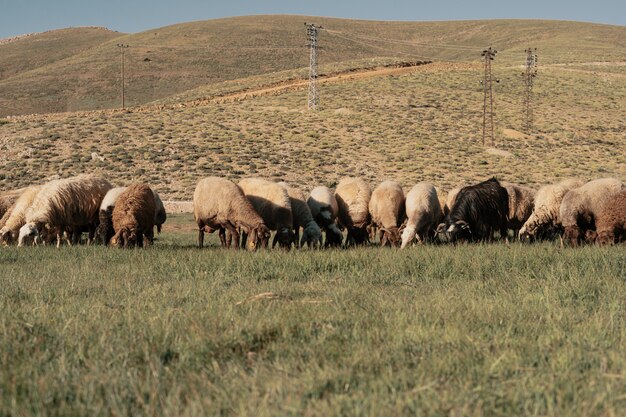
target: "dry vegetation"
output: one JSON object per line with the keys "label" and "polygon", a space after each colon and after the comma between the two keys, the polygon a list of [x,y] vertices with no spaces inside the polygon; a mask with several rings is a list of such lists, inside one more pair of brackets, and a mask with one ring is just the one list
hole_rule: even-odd
{"label": "dry vegetation", "polygon": [[[480,63],[450,64],[436,63],[420,67],[404,75],[367,78],[321,85],[322,110],[316,113],[306,112],[306,91],[298,90],[236,102],[187,107],[110,113],[101,112],[16,118],[0,126],[0,145],[5,160],[0,161],[0,188],[7,189],[42,181],[54,175],[67,176],[86,171],[95,171],[118,183],[143,180],[153,184],[169,199],[190,199],[195,182],[202,176],[219,175],[234,179],[254,175],[286,180],[307,188],[320,183],[331,185],[344,175],[361,175],[373,183],[386,178],[399,179],[405,187],[425,178],[445,189],[496,174],[506,180],[536,185],[571,176],[586,178],[605,176],[626,177],[625,111],[626,85],[620,73],[601,69],[615,67],[607,64],[593,72],[559,66],[542,66],[536,84],[536,133],[529,135],[522,134],[521,68],[514,66],[495,65],[494,72],[502,80],[496,87],[498,122],[497,153],[481,147],[482,100]],[[253,78],[241,83],[240,87],[253,86],[261,80]],[[204,96],[196,91],[189,98]],[[170,103],[181,102],[181,96]]]}

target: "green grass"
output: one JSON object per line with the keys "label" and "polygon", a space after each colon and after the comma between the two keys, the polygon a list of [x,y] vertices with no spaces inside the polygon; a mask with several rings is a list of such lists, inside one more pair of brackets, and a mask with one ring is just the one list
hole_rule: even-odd
{"label": "green grass", "polygon": [[[327,64],[380,57],[425,58],[440,61],[478,61],[483,48],[493,46],[500,51],[498,60],[509,63],[523,63],[524,48],[538,47],[541,64],[595,61],[622,61],[626,50],[626,27],[559,21],[521,20],[493,20],[438,22],[385,22],[298,16],[273,16],[269,15],[227,18],[178,24],[129,35],[108,32],[102,42],[83,48],[70,49],[64,45],[81,45],[88,36],[69,31],[36,35],[0,46],[0,56],[15,57],[0,62],[6,76],[0,76],[0,116],[22,114],[110,108],[119,106],[120,84],[118,43],[128,44],[126,105],[138,105],[180,94],[191,89],[232,80],[308,67],[304,21],[314,21],[330,30],[320,33],[320,64]],[[39,48],[55,36],[61,39],[63,47]]]}
{"label": "green grass", "polygon": [[[243,252],[193,248],[195,232],[166,232],[151,250],[124,251],[97,247],[0,249],[0,415],[465,415],[525,415],[617,416],[626,414],[626,262],[623,247],[563,249],[554,244],[532,245],[422,246],[403,251],[372,248],[344,251]],[[278,299],[244,300],[266,291],[278,294]],[[172,216],[175,223],[190,223],[187,217]]]}

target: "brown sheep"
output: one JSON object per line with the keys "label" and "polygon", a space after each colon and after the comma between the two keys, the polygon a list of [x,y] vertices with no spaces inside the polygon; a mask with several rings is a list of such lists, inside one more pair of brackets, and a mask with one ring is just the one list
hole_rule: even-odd
{"label": "brown sheep", "polygon": [[613,195],[601,209],[596,218],[596,233],[597,235],[596,242],[601,245],[613,244],[626,241],[626,189],[614,195]]}
{"label": "brown sheep", "polygon": [[405,219],[405,196],[400,184],[394,181],[384,181],[373,191],[369,203],[369,210],[371,217],[373,226],[379,228],[380,240],[381,246],[389,245],[393,247],[400,246],[401,240],[400,227]]}
{"label": "brown sheep", "polygon": [[115,204],[112,215],[113,226],[115,233],[110,242],[112,246],[123,247],[143,247],[144,243],[152,243],[154,236],[154,221],[156,209],[154,195],[150,187],[145,184],[132,184],[125,189],[120,195]]}
{"label": "brown sheep", "polygon": [[514,237],[518,236],[519,231],[531,215],[533,211],[534,207],[535,196],[537,192],[533,189],[525,186],[506,182],[502,182],[502,185],[507,191],[509,198],[508,228],[514,232]]}

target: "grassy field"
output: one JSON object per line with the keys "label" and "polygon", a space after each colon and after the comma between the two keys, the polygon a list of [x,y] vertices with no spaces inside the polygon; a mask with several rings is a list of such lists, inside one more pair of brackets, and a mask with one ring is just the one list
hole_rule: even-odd
{"label": "grassy field", "polygon": [[[422,246],[403,251],[372,248],[344,251],[243,252],[193,248],[195,236],[188,216],[174,216],[155,246],[147,250],[124,251],[97,247],[0,249],[0,415],[259,415],[385,415],[508,416],[515,415],[620,416],[626,413],[626,262],[623,247],[563,249],[552,243],[533,245]],[[250,298],[271,291],[273,298]]]}
{"label": "grassy field", "polygon": [[525,20],[492,20],[437,22],[382,22],[300,16],[268,16],[239,17],[193,22],[158,28],[135,34],[125,34],[93,29],[88,33],[77,29],[50,32],[29,37],[0,46],[0,65],[4,75],[0,75],[0,116],[119,107],[120,84],[118,43],[128,44],[126,105],[138,105],[165,98],[205,85],[306,67],[309,61],[303,22],[312,21],[327,28],[320,36],[320,63],[325,64],[382,57],[447,61],[478,61],[483,49],[491,45],[500,51],[499,60],[509,63],[521,62],[524,49],[530,46],[538,48],[542,64],[594,61],[623,61],[626,50],[626,27],[559,21]]}

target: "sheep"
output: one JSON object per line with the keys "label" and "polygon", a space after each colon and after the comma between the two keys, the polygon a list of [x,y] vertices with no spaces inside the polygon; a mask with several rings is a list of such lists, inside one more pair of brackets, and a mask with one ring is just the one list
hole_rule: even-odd
{"label": "sheep", "polygon": [[588,182],[580,187],[569,191],[563,198],[559,211],[559,215],[563,228],[563,241],[568,242],[572,245],[576,246],[584,241],[586,236],[591,238],[595,237],[594,231],[596,230],[595,219],[602,209],[605,204],[616,194],[625,189],[624,185],[620,180],[612,178],[603,178]]}
{"label": "sheep", "polygon": [[456,197],[455,202],[445,220],[446,234],[450,242],[454,243],[459,240],[472,242],[492,240],[494,231],[499,231],[502,237],[506,236],[507,216],[509,211],[508,202],[508,195],[497,179],[493,178],[478,184],[462,188]]}
{"label": "sheep", "polygon": [[115,204],[112,214],[112,223],[115,234],[110,240],[111,246],[124,247],[143,247],[145,243],[153,244],[154,234],[154,222],[156,207],[154,195],[150,187],[146,184],[141,183],[137,183],[129,186],[120,194]]}
{"label": "sheep", "polygon": [[0,193],[0,218],[2,218],[6,213],[13,205],[18,198],[25,191],[25,187],[21,189],[7,191]]}
{"label": "sheep", "polygon": [[373,226],[379,229],[380,241],[381,246],[385,246],[388,244],[393,247],[399,246],[401,241],[400,228],[404,220],[405,214],[405,200],[404,193],[400,184],[394,181],[384,181],[376,187],[372,193],[369,203],[369,211]]}
{"label": "sheep", "polygon": [[601,245],[613,244],[622,242],[626,240],[626,190],[623,190],[618,193],[611,196],[604,206],[600,210],[596,218],[596,242]]}
{"label": "sheep", "polygon": [[32,204],[35,198],[41,189],[41,186],[32,186],[25,189],[10,208],[9,208],[0,221],[0,239],[3,244],[10,244],[17,241],[20,228],[25,224],[26,213],[28,209]]}
{"label": "sheep", "polygon": [[540,188],[535,195],[534,203],[534,207],[531,214],[519,231],[517,236],[523,241],[552,238],[561,230],[561,222],[559,216],[559,209],[564,196],[572,189],[580,187],[584,183],[580,180],[576,179],[566,179],[558,183],[544,186]]}
{"label": "sheep", "polygon": [[153,190],[154,197],[155,201],[155,205],[156,209],[154,222],[157,229],[157,233],[161,234],[162,225],[166,222],[167,214],[163,203],[158,193]]}
{"label": "sheep", "polygon": [[509,199],[508,229],[513,230],[513,236],[517,237],[520,229],[528,219],[533,211],[536,192],[534,189],[520,185],[506,182],[502,182],[502,186],[506,189]]}
{"label": "sheep", "polygon": [[30,238],[36,239],[46,226],[51,230],[56,231],[57,239],[57,247],[60,247],[62,237],[67,229],[76,230],[87,225],[89,232],[89,244],[92,240],[98,220],[98,211],[105,194],[113,187],[109,182],[101,178],[89,175],[81,175],[76,177],[51,181],[43,186],[26,213],[25,224],[20,231],[18,246],[23,246],[25,239]]}
{"label": "sheep", "polygon": [[[278,184],[285,188],[288,194],[291,204],[293,219],[293,227],[295,235],[295,241],[298,247],[303,247],[305,243],[309,247],[322,246],[322,232],[320,228],[313,218],[311,211],[307,203],[307,199],[304,193],[297,189],[288,186],[288,184],[282,182]],[[303,229],[302,238],[299,238],[300,226]]]}
{"label": "sheep", "polygon": [[335,195],[338,205],[339,212],[338,213],[339,226],[348,230],[348,234],[346,240],[346,246],[357,245],[363,244],[369,242],[368,227],[370,222],[369,203],[371,196],[371,191],[369,186],[361,178],[347,177],[340,180],[336,188]]}
{"label": "sheep", "polygon": [[248,247],[255,250],[259,246],[266,247],[270,236],[270,231],[243,192],[239,186],[228,180],[216,177],[208,177],[199,181],[194,192],[193,201],[194,218],[199,228],[198,237],[198,247],[203,248],[205,231],[211,233],[216,230],[220,230],[220,238],[222,245],[228,247],[225,236],[225,229],[234,237],[235,247],[239,247],[239,228],[249,236]]}
{"label": "sheep", "polygon": [[464,186],[461,186],[454,188],[448,192],[443,209],[444,216],[448,215],[456,200],[456,198],[458,194]]}
{"label": "sheep", "polygon": [[320,227],[324,229],[326,237],[324,247],[332,247],[341,246],[343,239],[343,235],[337,226],[336,221],[338,214],[338,206],[337,201],[333,192],[330,188],[323,186],[318,186],[312,190],[308,199],[307,203],[311,211],[312,216]]}
{"label": "sheep", "polygon": [[291,204],[289,196],[286,190],[278,184],[270,181],[258,178],[248,178],[240,181],[239,185],[246,196],[254,208],[261,217],[268,228],[276,231],[272,244],[273,248],[277,243],[284,248],[289,249],[295,240],[295,235],[292,230],[293,226],[293,217]]}
{"label": "sheep", "polygon": [[413,187],[406,195],[406,212],[408,219],[406,226],[402,234],[402,241],[401,248],[405,248],[409,244],[417,237],[418,241],[421,243],[433,238],[436,227],[443,218],[443,213],[440,202],[435,187],[431,184],[427,182],[420,182]]}
{"label": "sheep", "polygon": [[96,240],[100,243],[107,245],[114,234],[112,215],[116,202],[122,192],[125,191],[126,187],[116,187],[109,190],[102,201],[99,211],[99,224],[96,230]]}

